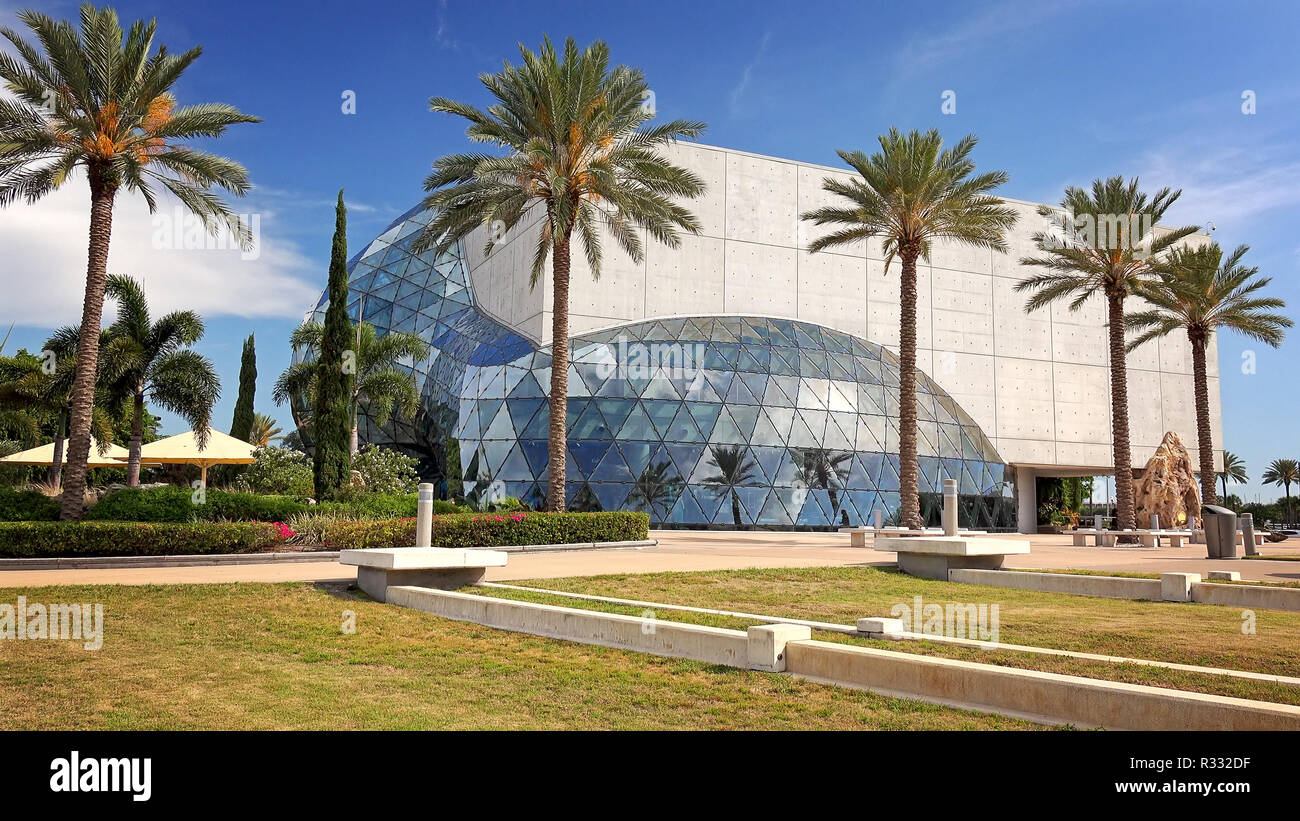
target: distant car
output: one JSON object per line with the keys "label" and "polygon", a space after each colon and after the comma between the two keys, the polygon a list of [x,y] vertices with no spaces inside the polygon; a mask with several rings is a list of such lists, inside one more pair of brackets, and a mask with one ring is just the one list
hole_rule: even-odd
{"label": "distant car", "polygon": [[1300,537],[1300,530],[1292,529],[1281,529],[1274,532],[1286,537]]}

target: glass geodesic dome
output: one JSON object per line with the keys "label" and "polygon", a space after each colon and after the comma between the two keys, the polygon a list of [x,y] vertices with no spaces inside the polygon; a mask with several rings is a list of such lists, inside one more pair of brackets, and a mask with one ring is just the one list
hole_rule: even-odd
{"label": "glass geodesic dome", "polygon": [[[876,509],[891,521],[898,511],[898,369],[895,355],[868,340],[805,322],[752,316],[687,316],[628,323],[570,339],[567,483],[570,510],[645,510],[656,523],[690,526],[822,527],[870,522]],[[350,261],[349,314],[384,331],[396,329],[418,333],[431,344],[429,361],[409,363],[423,399],[415,419],[392,421],[379,430],[362,415],[363,440],[397,447],[420,458],[422,477],[436,481],[444,492],[474,497],[510,495],[540,507],[547,487],[550,348],[538,346],[478,311],[461,253],[412,255],[410,247],[428,215],[416,208],[399,219]],[[920,478],[924,513],[937,522],[942,478],[957,479],[966,523],[989,528],[1012,527],[1014,518],[1005,466],[974,420],[927,376],[918,375]],[[324,295],[310,318],[323,319]]]}

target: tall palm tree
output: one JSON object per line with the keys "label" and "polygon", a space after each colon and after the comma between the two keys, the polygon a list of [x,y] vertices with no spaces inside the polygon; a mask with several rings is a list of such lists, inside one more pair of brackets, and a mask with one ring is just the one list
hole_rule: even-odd
{"label": "tall palm tree", "polygon": [[1232,452],[1225,450],[1223,454],[1223,464],[1224,470],[1217,475],[1223,484],[1223,497],[1228,497],[1227,483],[1230,478],[1234,484],[1243,484],[1249,481],[1245,461]]}
{"label": "tall palm tree", "polygon": [[1242,265],[1241,260],[1250,247],[1241,245],[1225,257],[1220,247],[1215,243],[1198,249],[1177,248],[1152,268],[1158,278],[1142,284],[1137,293],[1153,307],[1127,317],[1127,326],[1140,334],[1129,343],[1129,351],[1146,342],[1182,330],[1189,340],[1193,359],[1194,397],[1196,411],[1200,472],[1203,499],[1209,504],[1217,502],[1216,493],[1206,360],[1207,347],[1213,335],[1221,329],[1228,328],[1275,348],[1281,346],[1285,328],[1293,327],[1293,320],[1275,311],[1286,306],[1281,298],[1261,296],[1258,292],[1271,282],[1271,278],[1258,276],[1258,268]]}
{"label": "tall palm tree", "polygon": [[[353,329],[356,345],[354,371],[349,402],[352,425],[350,451],[353,456],[359,451],[359,412],[363,405],[371,421],[378,426],[386,425],[395,410],[401,418],[411,418],[419,407],[419,394],[410,370],[399,365],[401,360],[421,361],[429,356],[429,345],[416,334],[398,331],[389,331],[380,336],[369,323],[355,323]],[[310,395],[316,391],[317,369],[314,356],[288,366],[276,381],[272,396],[278,406],[297,395]],[[318,352],[326,329],[321,323],[309,322],[297,327],[291,336],[291,347]]]}
{"label": "tall palm tree", "polygon": [[1274,460],[1266,469],[1260,479],[1266,484],[1279,485],[1285,488],[1288,524],[1292,524],[1294,520],[1289,489],[1291,484],[1300,483],[1300,464],[1295,459],[1284,458]]}
{"label": "tall palm tree", "polygon": [[246,250],[252,248],[252,233],[211,190],[214,186],[240,196],[250,189],[245,169],[233,161],[184,145],[185,140],[220,137],[230,125],[259,121],[226,104],[208,103],[178,108],[170,90],[201,53],[199,46],[175,55],[163,47],[153,50],[156,21],[137,21],[124,33],[114,10],[86,4],[80,8],[80,29],[35,11],[20,11],[17,16],[36,38],[36,47],[8,27],[0,32],[14,46],[15,55],[0,53],[0,79],[12,97],[0,101],[0,207],[21,199],[33,203],[65,184],[79,167],[85,169],[90,191],[89,247],[81,328],[91,331],[80,336],[71,406],[69,450],[61,517],[72,520],[82,516],[99,341],[114,204],[119,190],[140,194],[153,212],[159,184],[214,231],[224,224]]}
{"label": "tall palm tree", "polygon": [[1037,210],[1040,216],[1056,221],[1057,230],[1035,232],[1033,239],[1040,255],[1021,259],[1020,264],[1045,269],[1016,283],[1015,290],[1033,292],[1026,302],[1026,310],[1031,312],[1068,298],[1071,311],[1080,309],[1094,294],[1101,294],[1107,304],[1113,445],[1118,529],[1135,529],[1136,518],[1132,476],[1127,387],[1125,301],[1153,276],[1152,268],[1159,256],[1198,229],[1197,225],[1157,232],[1155,227],[1182,192],[1162,188],[1153,197],[1140,190],[1137,178],[1126,183],[1121,175],[1092,182],[1091,191],[1072,186],[1067,188],[1060,204],[1065,216],[1044,205]]}
{"label": "tall palm tree", "polygon": [[269,446],[272,441],[279,439],[283,439],[282,430],[278,425],[273,417],[259,413],[254,413],[248,442],[254,446],[261,447]]}
{"label": "tall palm tree", "polygon": [[220,381],[211,362],[188,347],[200,341],[204,333],[203,319],[193,311],[172,312],[152,321],[147,298],[140,283],[128,276],[112,275],[106,279],[106,294],[118,304],[118,317],[109,329],[103,350],[104,372],[109,382],[108,391],[127,405],[131,424],[127,468],[127,486],[138,486],[146,400],[178,415],[190,424],[201,447],[206,444],[210,427],[211,412],[220,394]]}
{"label": "tall palm tree", "polygon": [[704,131],[704,123],[678,120],[643,129],[654,110],[644,104],[650,93],[642,71],[624,66],[609,67],[609,47],[599,40],[581,52],[570,37],[561,57],[547,38],[537,54],[520,45],[522,66],[506,65],[500,74],[481,74],[481,81],[498,102],[484,111],[440,97],[431,99],[431,110],[459,115],[471,122],[466,133],[471,141],[491,144],[506,150],[504,157],[481,153],[448,155],[436,161],[426,184],[426,206],[439,212],[414,244],[416,252],[431,247],[446,251],[478,226],[489,226],[485,254],[536,205],[542,214],[531,271],[531,284],[535,287],[550,255],[553,281],[552,357],[549,405],[548,510],[564,510],[571,238],[576,231],[593,277],[599,277],[602,260],[602,225],[633,260],[642,261],[641,229],[670,248],[679,245],[678,229],[698,234],[700,224],[676,199],[697,197],[706,187],[696,175],[667,161],[657,150],[681,138],[695,138]]}
{"label": "tall palm tree", "polygon": [[674,470],[671,461],[666,460],[647,466],[633,483],[633,487],[627,498],[628,503],[638,508],[646,510],[653,517],[660,507],[663,511],[661,521],[667,517],[678,497],[682,483],[680,478]]}
{"label": "tall palm tree", "polygon": [[878,138],[881,150],[869,156],[861,151],[838,151],[840,157],[858,173],[852,180],[824,179],[822,189],[845,198],[847,203],[825,206],[800,215],[816,224],[840,227],[809,244],[810,253],[875,237],[882,239],[887,268],[896,256],[901,260],[900,297],[900,477],[901,521],[908,528],[923,528],[919,500],[917,442],[916,363],[917,260],[928,259],[934,240],[950,240],[971,246],[1002,251],[1008,248],[1003,235],[1015,225],[1016,212],[988,192],[1007,182],[1006,172],[997,171],[974,175],[975,167],[969,157],[978,140],[969,135],[947,150],[937,130],[906,133],[893,129]]}
{"label": "tall palm tree", "polygon": [[741,507],[737,488],[754,478],[755,463],[743,445],[712,446],[708,464],[717,470],[717,474],[702,479],[703,484],[719,487],[725,492],[729,492],[734,523],[738,527],[742,525]]}

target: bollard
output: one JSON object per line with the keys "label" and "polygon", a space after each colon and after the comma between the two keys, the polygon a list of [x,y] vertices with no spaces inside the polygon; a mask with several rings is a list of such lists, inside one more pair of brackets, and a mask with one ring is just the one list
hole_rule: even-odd
{"label": "bollard", "polygon": [[883,511],[877,508],[873,512],[873,527],[878,530],[883,528]]}
{"label": "bollard", "polygon": [[1104,523],[1102,514],[1094,514],[1094,529],[1099,532],[1103,530]]}
{"label": "bollard", "polygon": [[956,536],[958,531],[958,504],[957,481],[953,479],[944,479],[943,484],[943,532],[945,536]]}
{"label": "bollard", "polygon": [[430,483],[420,483],[418,487],[417,506],[417,521],[415,541],[415,547],[432,547],[432,537],[434,486]]}
{"label": "bollard", "polygon": [[1159,518],[1158,514],[1152,514],[1150,518],[1150,529],[1157,531],[1160,529]]}
{"label": "bollard", "polygon": [[1245,555],[1259,555],[1256,543],[1255,534],[1253,526],[1253,515],[1249,513],[1241,513],[1238,518],[1240,528],[1243,538],[1243,543]]}

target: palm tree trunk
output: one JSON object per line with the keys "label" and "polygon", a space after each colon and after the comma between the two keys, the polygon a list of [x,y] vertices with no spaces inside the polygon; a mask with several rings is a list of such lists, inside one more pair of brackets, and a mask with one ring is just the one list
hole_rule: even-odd
{"label": "palm tree trunk", "polygon": [[355,457],[359,451],[359,396],[353,398],[351,411],[350,456]]}
{"label": "palm tree trunk", "polygon": [[1227,489],[1227,474],[1225,469],[1225,473],[1220,477],[1222,481],[1223,487],[1223,497],[1225,500],[1228,494]]}
{"label": "palm tree trunk", "polygon": [[[1192,347],[1195,405],[1196,412],[1200,470],[1203,504],[1217,504],[1215,481],[1215,474],[1213,470],[1213,449],[1206,369],[1206,354],[1204,342],[1189,335]],[[1226,477],[1225,479],[1225,498],[1226,496]]]}
{"label": "palm tree trunk", "polygon": [[731,502],[734,524],[738,527],[742,527],[741,508],[738,493],[733,487],[731,491]]}
{"label": "palm tree trunk", "polygon": [[129,445],[127,483],[128,487],[138,487],[140,478],[143,418],[144,410],[144,400],[143,389],[136,391],[133,404],[132,427],[132,432]]}
{"label": "palm tree trunk", "polygon": [[70,404],[70,430],[67,462],[60,518],[64,520],[77,520],[83,516],[93,406],[107,263],[111,235],[115,187],[104,180],[102,171],[92,167],[89,171],[91,194],[91,209],[86,282],[74,380]]}
{"label": "palm tree trunk", "polygon": [[551,378],[549,404],[548,511],[561,512],[565,510],[566,502],[567,391],[570,252],[570,238],[567,234],[555,243],[553,254],[553,314]]}
{"label": "palm tree trunk", "polygon": [[900,327],[899,446],[900,520],[904,528],[918,529],[923,527],[919,505],[917,439],[916,380],[917,260],[919,248],[906,247],[902,251],[902,274],[900,282]]}
{"label": "palm tree trunk", "polygon": [[1127,389],[1126,346],[1124,327],[1124,294],[1108,294],[1108,324],[1110,351],[1110,369],[1112,416],[1113,452],[1115,477],[1117,530],[1135,529],[1135,516]]}
{"label": "palm tree trunk", "polygon": [[57,488],[60,484],[62,476],[67,414],[66,411],[60,413],[57,423],[52,462],[47,474],[47,480],[51,486]]}

